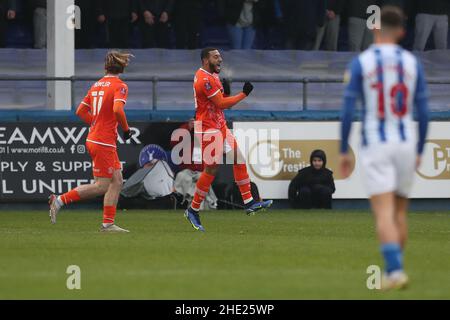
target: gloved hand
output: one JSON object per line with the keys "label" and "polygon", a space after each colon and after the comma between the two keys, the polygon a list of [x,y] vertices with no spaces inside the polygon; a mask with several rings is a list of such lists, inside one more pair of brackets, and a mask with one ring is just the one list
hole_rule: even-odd
{"label": "gloved hand", "polygon": [[246,93],[246,97],[247,96],[252,92],[254,87],[253,86],[250,82],[245,82],[244,86],[243,87],[243,91],[245,95]]}
{"label": "gloved hand", "polygon": [[125,141],[129,140],[132,136],[131,132],[129,129],[128,131],[124,131],[123,133],[123,137],[124,141]]}
{"label": "gloved hand", "polygon": [[224,95],[229,96],[231,95],[231,89],[229,80],[225,78],[223,78],[221,82],[222,82],[223,87],[224,91]]}

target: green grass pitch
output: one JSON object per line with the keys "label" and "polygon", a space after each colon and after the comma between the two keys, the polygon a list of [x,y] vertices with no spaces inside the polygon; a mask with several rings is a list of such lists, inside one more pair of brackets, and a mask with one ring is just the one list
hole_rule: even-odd
{"label": "green grass pitch", "polygon": [[[406,252],[405,263],[412,285],[404,291],[386,292],[366,289],[366,270],[369,265],[383,265],[374,231],[373,218],[367,211],[308,211],[274,210],[249,217],[240,211],[204,212],[202,218],[207,233],[196,232],[187,222],[180,211],[136,211],[118,212],[117,224],[130,230],[131,234],[99,234],[98,229],[101,219],[101,212],[68,210],[60,214],[56,225],[50,225],[48,213],[43,211],[23,212],[4,211],[0,213],[0,299],[450,299],[450,214],[442,212],[411,213],[409,217],[410,238]],[[81,290],[67,290],[66,285],[68,265],[78,265],[81,269]]]}

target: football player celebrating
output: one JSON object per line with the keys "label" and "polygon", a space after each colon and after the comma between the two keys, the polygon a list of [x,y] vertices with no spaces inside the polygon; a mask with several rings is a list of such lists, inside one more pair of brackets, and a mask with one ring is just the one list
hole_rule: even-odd
{"label": "football player celebrating", "polygon": [[272,205],[273,200],[261,201],[252,197],[250,180],[244,158],[237,146],[235,138],[227,127],[224,114],[224,110],[231,108],[244,99],[253,91],[253,85],[247,81],[244,85],[242,92],[234,96],[224,96],[224,89],[218,75],[221,70],[222,58],[220,52],[214,48],[206,48],[201,51],[202,67],[196,72],[194,80],[194,95],[196,112],[195,133],[201,142],[202,158],[204,169],[196,185],[196,189],[192,203],[186,211],[185,216],[195,229],[201,231],[205,230],[201,223],[199,213],[200,207],[208,192],[217,172],[218,166],[223,159],[223,154],[227,154],[227,159],[232,160],[233,166],[234,179],[240,190],[247,214],[253,214]]}
{"label": "football player celebrating", "polygon": [[[342,121],[341,168],[344,178],[350,174],[352,162],[348,152],[348,141],[356,100],[361,98],[363,103],[360,160],[364,183],[369,195],[371,206],[375,216],[377,233],[385,263],[385,274],[382,281],[382,289],[403,288],[408,284],[408,278],[403,268],[403,254],[407,237],[407,224],[406,219],[409,197],[415,171],[420,163],[420,157],[424,148],[428,122],[427,89],[422,65],[415,56],[404,50],[397,44],[404,35],[404,16],[400,8],[385,6],[381,12],[381,29],[374,29],[375,43],[351,62],[347,78],[348,84],[345,91]],[[413,107],[417,108],[419,127],[417,135],[413,115]]]}
{"label": "football player celebrating", "polygon": [[76,111],[77,116],[90,126],[89,134],[86,140],[86,147],[92,159],[93,172],[95,183],[80,186],[64,194],[57,196],[53,194],[49,197],[51,223],[56,223],[56,217],[61,208],[66,205],[82,200],[90,199],[104,195],[103,222],[100,232],[129,232],[114,224],[116,212],[116,207],[123,182],[121,164],[119,160],[116,147],[117,135],[117,127],[119,123],[123,131],[123,137],[125,141],[132,138],[124,110],[128,94],[128,86],[118,77],[129,64],[130,54],[110,51],[105,58],[105,69],[106,75],[92,86]]}

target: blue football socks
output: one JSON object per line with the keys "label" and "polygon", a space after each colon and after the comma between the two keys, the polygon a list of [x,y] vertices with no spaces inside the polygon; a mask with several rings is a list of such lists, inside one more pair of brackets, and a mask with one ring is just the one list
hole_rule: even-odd
{"label": "blue football socks", "polygon": [[385,270],[388,274],[394,271],[404,270],[403,269],[403,253],[401,248],[399,244],[397,243],[386,243],[381,246],[381,251],[383,255],[385,262]]}

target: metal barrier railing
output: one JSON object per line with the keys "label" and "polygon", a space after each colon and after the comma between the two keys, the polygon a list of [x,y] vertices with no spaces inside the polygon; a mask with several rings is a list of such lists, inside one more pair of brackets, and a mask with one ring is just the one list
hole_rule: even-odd
{"label": "metal barrier railing", "polygon": [[[274,78],[226,78],[230,83],[235,82],[241,82],[250,81],[256,83],[302,83],[302,110],[307,110],[308,104],[308,90],[309,84],[316,83],[324,84],[327,83],[343,83],[343,78],[300,77],[296,79]],[[78,104],[75,100],[75,82],[86,81],[98,81],[99,77],[80,77],[76,76],[70,77],[53,77],[31,76],[0,76],[0,82],[5,81],[70,81],[71,85],[72,108],[76,108]],[[157,84],[160,82],[193,82],[192,78],[159,77],[155,76],[145,77],[129,77],[125,76],[121,78],[127,82],[152,82],[152,110],[157,110],[158,98]],[[446,84],[450,84],[450,79],[438,80],[431,79],[426,82],[431,85]]]}

